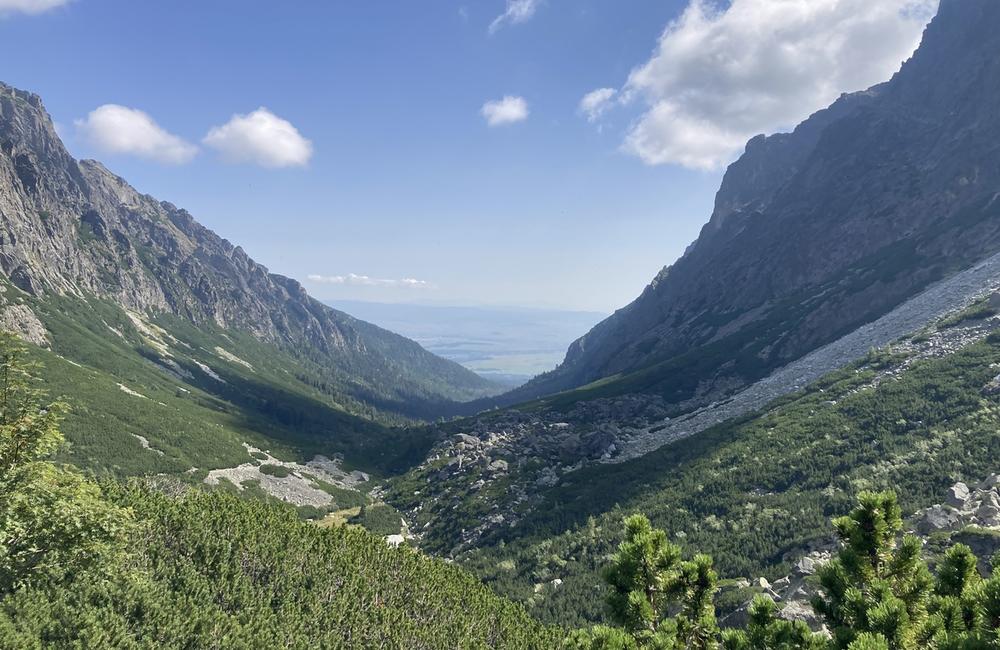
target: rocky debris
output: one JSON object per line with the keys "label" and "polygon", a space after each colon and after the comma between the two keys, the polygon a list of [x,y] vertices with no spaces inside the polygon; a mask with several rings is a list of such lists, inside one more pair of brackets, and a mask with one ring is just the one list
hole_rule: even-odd
{"label": "rocky debris", "polygon": [[984,490],[993,488],[1000,484],[1000,474],[992,474],[979,484],[978,488]]}
{"label": "rocky debris", "polygon": [[790,621],[803,621],[815,632],[829,632],[820,616],[816,614],[811,604],[811,596],[806,590],[802,589],[796,594],[781,606],[778,615],[782,619]]}
{"label": "rocky debris", "polygon": [[163,451],[153,448],[150,444],[148,439],[141,435],[135,434],[131,434],[136,438],[140,445],[143,449],[151,451],[156,454],[161,456],[165,455]]}
{"label": "rocky debris", "polygon": [[25,341],[41,347],[47,347],[49,343],[47,330],[30,308],[23,304],[13,304],[0,308],[0,330],[12,332],[16,334]]}
{"label": "rocky debris", "polygon": [[924,535],[939,531],[957,531],[969,526],[986,529],[1000,530],[1000,494],[997,490],[998,486],[995,474],[986,480],[973,491],[963,482],[956,483],[948,490],[944,504],[933,505],[916,513],[913,518],[917,532]]}
{"label": "rocky debris", "polygon": [[462,448],[477,448],[480,444],[480,440],[470,435],[462,433],[460,433],[455,436],[457,445],[466,445],[466,447],[459,447]]}
{"label": "rocky debris", "polygon": [[221,347],[216,346],[213,351],[221,358],[232,363],[240,365],[254,372],[253,366],[248,362],[242,359]]}
{"label": "rocky debris", "polygon": [[949,489],[946,500],[946,504],[957,509],[963,509],[969,500],[970,494],[968,486],[965,483],[959,482]]}
{"label": "rocky debris", "polygon": [[146,396],[124,385],[125,384],[118,383],[117,385],[121,391],[131,396],[138,397],[144,399],[148,399]]}
{"label": "rocky debris", "polygon": [[795,568],[797,574],[802,575],[810,575],[814,574],[818,566],[817,559],[810,556],[804,556],[796,563]]}
{"label": "rocky debris", "polygon": [[[345,473],[339,466],[339,460],[318,456],[305,465],[279,460],[266,452],[244,443],[248,453],[255,457],[253,461],[231,468],[211,470],[203,481],[209,485],[217,485],[224,479],[242,491],[246,482],[251,481],[257,482],[262,490],[274,497],[296,506],[326,507],[335,503],[333,496],[319,488],[313,478],[347,489],[355,489],[359,482],[368,481],[368,476],[360,472]],[[289,471],[286,476],[279,476],[261,471],[263,465],[282,467]]]}
{"label": "rocky debris", "polygon": [[164,356],[157,360],[157,364],[176,378],[182,381],[189,381],[194,379],[194,375],[178,364],[177,361],[172,358]]}
{"label": "rocky debris", "polygon": [[963,526],[963,520],[960,512],[951,506],[945,505],[935,505],[924,510],[920,515],[917,524],[917,531],[923,534],[929,534],[936,531],[946,531],[955,530]]}
{"label": "rocky debris", "polygon": [[[568,411],[546,410],[523,412],[513,409],[486,413],[461,422],[462,432],[451,431],[415,471],[426,474],[429,485],[420,513],[425,517],[435,511],[448,512],[473,492],[486,510],[496,509],[505,516],[503,526],[515,526],[546,490],[572,479],[572,472],[588,464],[617,462],[692,434],[746,412],[763,408],[774,397],[805,387],[809,381],[842,360],[843,349],[869,352],[868,343],[896,333],[877,324],[869,327],[869,334],[839,350],[826,348],[761,381],[732,398],[691,413],[668,416],[669,406],[661,397],[637,394],[577,402]],[[1000,315],[956,324],[892,343],[893,364],[866,367],[873,372],[873,380],[855,390],[866,390],[897,377],[918,360],[946,356],[980,340],[1000,326]],[[965,520],[945,508],[927,512],[922,528],[953,530]],[[484,516],[476,527],[464,531],[459,549],[473,545],[497,526]],[[842,396],[832,394],[822,407],[835,409]],[[501,478],[506,484],[498,493],[486,489]],[[1000,255],[995,267],[981,266],[980,270],[990,268],[1000,283]],[[983,510],[981,522],[993,523],[992,511]],[[915,316],[900,316],[901,322],[913,324]],[[936,306],[925,311],[917,321],[938,310]],[[831,357],[814,363],[815,359],[829,351]],[[987,480],[995,485],[1000,478],[993,477]],[[499,459],[506,465],[492,465]],[[874,340],[871,332],[880,332]]]}
{"label": "rocky debris", "polygon": [[[950,533],[949,544],[962,543],[969,545],[978,558],[980,571],[987,576],[993,571],[988,562],[995,552],[1000,551],[1000,538],[995,534],[977,534],[977,530],[1000,531],[1000,495],[997,491],[999,475],[993,474],[973,491],[963,482],[956,483],[946,493],[946,503],[936,504],[915,513],[906,521],[911,533],[925,537],[933,534]],[[771,588],[783,583],[787,587],[774,589],[777,595],[776,601],[781,605],[781,616],[789,620],[804,620],[814,630],[822,630],[822,624],[808,604],[817,591],[816,583],[809,579],[822,565],[830,561],[836,549],[832,545],[826,549],[814,551],[800,558],[790,576],[768,584]]]}
{"label": "rocky debris", "polygon": [[[769,376],[718,402],[699,408],[679,417],[668,418],[637,431],[631,431],[619,444],[621,451],[609,458],[607,462],[621,462],[647,454],[665,445],[701,432],[714,425],[761,409],[778,397],[799,390],[828,373],[863,358],[871,350],[892,346],[893,351],[909,356],[903,365],[890,371],[896,375],[917,360],[946,356],[983,339],[1000,326],[1000,315],[964,323],[938,331],[928,332],[927,328],[946,316],[962,311],[977,301],[1000,292],[1000,253],[969,269],[932,286],[876,320],[813,352],[775,371]],[[898,340],[921,330],[926,336]]]}
{"label": "rocky debris", "polygon": [[193,363],[205,374],[214,380],[224,384],[228,383],[218,375],[212,368],[205,364],[197,360],[192,360]]}
{"label": "rocky debris", "polygon": [[[1000,494],[997,490],[1000,475],[994,474],[972,491],[964,482],[956,482],[945,494],[946,503],[932,505],[913,514],[904,522],[910,533],[923,537],[945,533],[951,535],[948,544],[963,543],[971,547],[978,558],[980,571],[986,576],[992,572],[989,562],[994,553],[1000,551],[1000,536],[992,533],[978,534],[979,530],[1000,531]],[[831,561],[839,548],[839,542],[831,540],[819,544],[807,553],[789,558],[794,560],[793,569],[789,575],[773,581],[761,577],[752,583],[746,578],[737,579],[730,588],[744,591],[748,589],[771,596],[779,606],[779,616],[788,620],[803,620],[815,631],[825,631],[822,620],[817,617],[810,604],[812,598],[819,593],[820,587],[814,576],[821,567]],[[723,623],[733,625],[745,620],[752,597],[748,598],[743,606],[725,618]]]}

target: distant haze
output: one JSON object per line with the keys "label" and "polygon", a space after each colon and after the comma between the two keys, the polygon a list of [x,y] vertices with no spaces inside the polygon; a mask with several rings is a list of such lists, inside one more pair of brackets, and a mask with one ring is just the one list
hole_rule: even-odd
{"label": "distant haze", "polygon": [[455,361],[487,378],[510,385],[517,385],[538,374],[552,369],[562,361],[569,345],[606,317],[604,313],[499,307],[466,307],[411,304],[394,304],[343,300],[327,302],[333,307],[356,317],[415,340],[431,352]]}

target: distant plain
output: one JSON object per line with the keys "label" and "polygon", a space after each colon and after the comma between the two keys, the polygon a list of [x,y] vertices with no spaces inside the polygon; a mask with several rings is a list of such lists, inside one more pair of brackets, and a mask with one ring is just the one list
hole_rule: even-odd
{"label": "distant plain", "polygon": [[330,306],[414,340],[433,353],[461,364],[488,379],[509,386],[518,386],[537,374],[553,369],[562,361],[569,345],[608,315],[600,312],[569,311],[512,307],[467,307],[401,303],[397,304],[343,300],[327,302]]}

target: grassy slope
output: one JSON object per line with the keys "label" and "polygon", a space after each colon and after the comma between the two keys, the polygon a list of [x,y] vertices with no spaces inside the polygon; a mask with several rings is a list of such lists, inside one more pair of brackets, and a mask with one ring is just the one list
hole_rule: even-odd
{"label": "grassy slope", "polygon": [[[242,442],[269,449],[283,458],[307,460],[316,454],[344,454],[347,466],[379,474],[403,468],[426,452],[429,440],[366,418],[401,422],[345,397],[337,385],[318,368],[243,334],[197,329],[175,319],[162,319],[158,322],[177,339],[169,345],[174,359],[188,376],[172,375],[161,363],[163,356],[120,309],[105,301],[51,298],[39,301],[23,297],[49,329],[53,350],[33,349],[33,354],[46,365],[42,375],[50,394],[65,399],[72,407],[64,428],[71,446],[64,459],[89,469],[121,476],[182,472],[197,466],[196,479],[209,469],[236,465],[250,460]],[[252,369],[222,358],[215,352],[216,345],[250,363]],[[195,362],[206,364],[225,381],[212,379]],[[135,435],[144,436],[159,454],[143,448]],[[127,394],[119,384],[144,396]]]}
{"label": "grassy slope", "polygon": [[[878,355],[864,365],[831,374],[802,392],[782,399],[763,414],[724,424],[629,463],[586,468],[545,495],[545,501],[502,538],[462,559],[499,591],[531,604],[542,619],[575,625],[601,617],[599,568],[614,546],[624,512],[648,513],[656,524],[679,536],[688,549],[714,554],[723,577],[779,575],[786,571],[788,554],[830,534],[829,518],[850,508],[852,496],[864,488],[893,488],[899,492],[906,512],[939,501],[946,487],[958,479],[976,481],[996,470],[1000,451],[1000,399],[981,390],[998,373],[993,364],[1000,364],[1000,337],[995,336],[947,358],[918,362],[895,379],[872,388],[868,385],[877,367],[898,361]],[[535,592],[534,585],[558,577],[565,581],[560,589]]]}

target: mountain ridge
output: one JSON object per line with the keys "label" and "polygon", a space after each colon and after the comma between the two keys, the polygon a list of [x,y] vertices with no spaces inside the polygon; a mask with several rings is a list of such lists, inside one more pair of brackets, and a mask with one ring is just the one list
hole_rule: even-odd
{"label": "mountain ridge", "polygon": [[61,295],[108,298],[130,312],[172,314],[196,324],[247,331],[260,340],[301,355],[312,356],[336,369],[354,397],[371,402],[371,393],[390,393],[380,407],[407,415],[425,413],[451,401],[464,401],[496,392],[494,386],[471,372],[426,351],[414,342],[330,308],[309,296],[299,282],[271,272],[251,259],[243,250],[201,225],[187,211],[139,192],[96,161],[77,161],[66,151],[39,96],[0,83],[0,269],[17,287],[34,296]]}
{"label": "mountain ridge", "polygon": [[660,364],[664,367],[641,390],[660,393],[673,402],[713,400],[879,316],[933,282],[974,264],[1000,248],[996,195],[1000,174],[995,164],[997,120],[991,118],[997,96],[1000,7],[984,0],[946,0],[926,31],[922,45],[891,80],[862,92],[844,95],[830,107],[814,114],[789,134],[752,138],[743,156],[729,168],[717,196],[715,209],[699,238],[677,262],[661,271],[639,297],[571,345],[560,367],[495,402],[510,404],[629,374]]}

